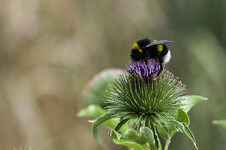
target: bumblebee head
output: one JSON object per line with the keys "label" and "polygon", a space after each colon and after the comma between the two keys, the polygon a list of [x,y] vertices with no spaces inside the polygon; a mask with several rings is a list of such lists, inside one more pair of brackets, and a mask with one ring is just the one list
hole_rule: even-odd
{"label": "bumblebee head", "polygon": [[151,43],[149,39],[145,38],[145,39],[140,40],[133,44],[130,56],[131,56],[131,59],[135,61],[139,61],[145,58],[144,54],[147,48],[147,45]]}
{"label": "bumblebee head", "polygon": [[138,52],[143,53],[147,47],[147,45],[151,43],[149,39],[145,38],[145,39],[140,40],[133,44],[133,49],[137,50]]}

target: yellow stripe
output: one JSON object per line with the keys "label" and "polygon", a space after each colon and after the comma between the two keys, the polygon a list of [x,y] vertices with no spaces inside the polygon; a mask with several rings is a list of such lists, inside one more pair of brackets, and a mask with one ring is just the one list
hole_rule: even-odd
{"label": "yellow stripe", "polygon": [[157,45],[157,50],[158,52],[162,52],[163,48],[163,46],[164,45],[161,44]]}
{"label": "yellow stripe", "polygon": [[141,53],[143,53],[142,49],[139,47],[138,43],[134,43],[133,46],[133,48],[137,50]]}

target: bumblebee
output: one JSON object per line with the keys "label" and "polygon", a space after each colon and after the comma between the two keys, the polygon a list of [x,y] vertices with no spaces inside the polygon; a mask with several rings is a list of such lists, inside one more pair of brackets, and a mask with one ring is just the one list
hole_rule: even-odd
{"label": "bumblebee", "polygon": [[140,40],[133,44],[133,45],[130,56],[132,61],[137,61],[154,59],[158,61],[161,65],[161,69],[163,68],[162,66],[170,61],[171,56],[171,52],[170,51],[165,44],[167,43],[171,43],[174,41],[162,40],[157,41],[157,40],[152,41],[146,38],[141,40]]}

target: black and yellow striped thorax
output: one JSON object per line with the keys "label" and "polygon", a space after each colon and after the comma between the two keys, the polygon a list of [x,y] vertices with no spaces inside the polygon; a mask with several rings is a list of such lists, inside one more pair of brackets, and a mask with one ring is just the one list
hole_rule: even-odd
{"label": "black and yellow striped thorax", "polygon": [[135,61],[138,61],[146,59],[156,59],[162,55],[165,55],[167,52],[167,46],[166,48],[165,44],[157,44],[149,46],[147,45],[150,45],[152,43],[159,42],[156,40],[152,41],[146,38],[147,39],[144,39],[140,40],[133,44],[133,46],[131,52],[131,59]]}

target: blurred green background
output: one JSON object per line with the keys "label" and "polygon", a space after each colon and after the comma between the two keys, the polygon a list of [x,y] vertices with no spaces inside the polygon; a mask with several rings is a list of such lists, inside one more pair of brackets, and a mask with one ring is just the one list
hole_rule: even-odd
{"label": "blurred green background", "polygon": [[[87,122],[88,118],[77,118],[76,113],[85,106],[82,96],[82,91],[95,74],[107,68],[123,68],[128,63],[130,50],[133,42],[146,37],[159,40],[165,39],[177,42],[169,45],[173,56],[167,68],[182,80],[187,86],[188,93],[209,97],[208,101],[200,103],[190,111],[191,128],[197,140],[198,147],[202,150],[226,150],[226,130],[211,123],[215,119],[226,119],[226,58],[226,1],[220,0],[191,0],[187,1],[177,0],[166,1],[160,0],[60,0],[1,0],[0,5],[0,117],[0,149],[5,150],[19,149],[21,147],[31,147],[35,150],[98,150],[102,149],[93,138],[91,132],[91,124]],[[192,143],[184,136],[178,134],[173,138],[170,150],[189,150],[194,149]],[[122,150],[126,148],[109,143],[111,150]],[[107,132],[104,130],[104,136],[107,141]]]}

